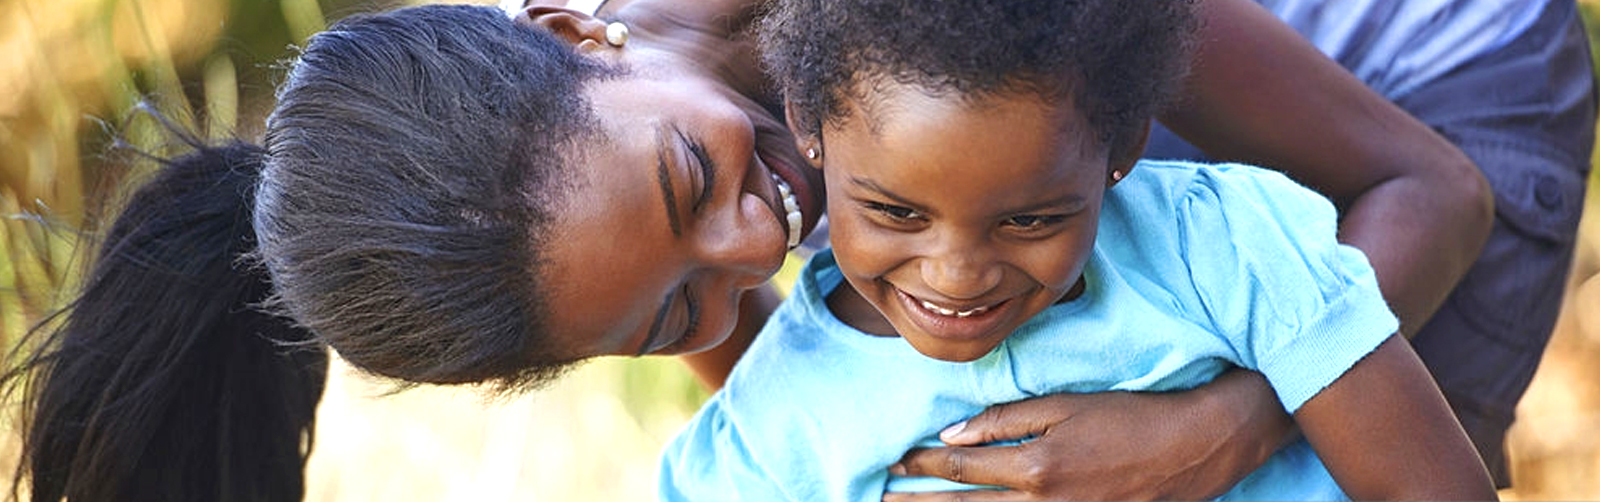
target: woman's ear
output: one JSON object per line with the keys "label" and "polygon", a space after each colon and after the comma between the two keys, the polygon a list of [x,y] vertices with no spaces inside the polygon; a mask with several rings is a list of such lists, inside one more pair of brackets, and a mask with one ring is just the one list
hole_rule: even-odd
{"label": "woman's ear", "polygon": [[804,156],[813,168],[821,169],[823,165],[822,159],[823,155],[820,127],[814,129],[800,126],[801,122],[796,117],[793,111],[792,103],[785,99],[784,106],[786,124],[794,136],[797,148]]}
{"label": "woman's ear", "polygon": [[534,5],[525,8],[514,16],[514,21],[523,25],[539,28],[549,32],[558,38],[572,45],[580,52],[607,46],[606,37],[607,23],[583,12],[560,7]]}
{"label": "woman's ear", "polygon": [[1110,168],[1108,173],[1107,188],[1113,186],[1127,176],[1137,163],[1144,151],[1150,133],[1150,124],[1147,120],[1133,135],[1113,147],[1114,151],[1110,152],[1108,164]]}

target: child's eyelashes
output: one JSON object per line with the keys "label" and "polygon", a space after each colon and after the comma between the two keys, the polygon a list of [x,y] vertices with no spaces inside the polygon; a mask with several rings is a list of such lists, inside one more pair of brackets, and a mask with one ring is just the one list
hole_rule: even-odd
{"label": "child's eyelashes", "polygon": [[[883,226],[900,230],[912,230],[921,229],[936,223],[925,214],[909,207],[866,200],[859,202],[867,212],[869,217]],[[996,226],[1012,235],[1024,237],[1037,237],[1055,233],[1069,218],[1070,214],[1021,214],[1001,218],[997,221]]]}
{"label": "child's eyelashes", "polygon": [[873,212],[890,221],[898,223],[909,223],[914,221],[923,219],[922,214],[915,210],[906,207],[893,205],[870,201],[864,201],[863,204],[869,211]]}
{"label": "child's eyelashes", "polygon": [[1065,221],[1066,215],[1018,215],[1006,219],[1004,223],[1007,226],[1020,231],[1027,232],[1036,232],[1045,230]]}

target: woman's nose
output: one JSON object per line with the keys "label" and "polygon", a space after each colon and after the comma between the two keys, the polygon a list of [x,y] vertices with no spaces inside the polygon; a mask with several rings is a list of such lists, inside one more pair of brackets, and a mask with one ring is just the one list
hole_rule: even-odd
{"label": "woman's nose", "polygon": [[786,254],[785,238],[771,221],[761,222],[758,217],[774,218],[760,200],[745,194],[751,200],[741,201],[741,210],[727,212],[718,217],[697,236],[703,266],[716,271],[733,279],[739,287],[746,288],[758,286],[768,280],[781,264]]}

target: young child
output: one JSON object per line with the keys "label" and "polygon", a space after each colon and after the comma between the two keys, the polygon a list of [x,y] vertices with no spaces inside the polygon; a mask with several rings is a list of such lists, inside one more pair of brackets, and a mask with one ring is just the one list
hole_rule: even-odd
{"label": "young child", "polygon": [[936,445],[940,430],[996,404],[1057,392],[1166,391],[1195,387],[1235,365],[1264,373],[1304,434],[1223,496],[1228,499],[1495,498],[1484,468],[1421,364],[1400,336],[1363,254],[1336,241],[1336,213],[1327,200],[1275,173],[1245,166],[1137,161],[1151,119],[1183,72],[1192,14],[1185,2],[1101,0],[1058,2],[867,0],[779,0],[762,24],[762,51],[785,94],[800,149],[825,176],[834,250],[811,259],[796,286],[726,382],[663,454],[662,500],[880,501],[885,492],[981,488],[891,475],[890,468],[910,447]]}

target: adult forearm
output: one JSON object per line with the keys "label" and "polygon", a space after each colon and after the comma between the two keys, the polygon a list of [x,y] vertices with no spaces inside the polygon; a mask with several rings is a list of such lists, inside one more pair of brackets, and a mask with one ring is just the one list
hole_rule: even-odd
{"label": "adult forearm", "polygon": [[1341,240],[1362,249],[1370,258],[1386,299],[1401,318],[1404,333],[1412,333],[1429,318],[1477,256],[1493,223],[1493,200],[1486,180],[1467,156],[1433,130],[1370,89],[1265,10],[1247,0],[1202,0],[1199,4],[1204,21],[1195,67],[1185,85],[1186,99],[1160,117],[1168,127],[1215,159],[1247,162],[1277,169],[1333,199],[1341,210]]}
{"label": "adult forearm", "polygon": [[1340,241],[1363,250],[1375,270],[1382,293],[1400,320],[1402,334],[1410,338],[1428,320],[1473,263],[1487,238],[1492,225],[1493,204],[1488,185],[1481,176],[1462,176],[1451,179],[1423,176],[1402,176],[1381,183],[1369,189],[1345,209],[1340,225]]}
{"label": "adult forearm", "polygon": [[1197,414],[1191,431],[1210,431],[1214,440],[1210,451],[1200,458],[1207,462],[1216,462],[1217,468],[1205,471],[1215,478],[1190,480],[1192,485],[1211,487],[1212,493],[1186,495],[1213,498],[1220,495],[1265,463],[1274,452],[1299,436],[1292,419],[1279,402],[1266,379],[1260,373],[1234,368],[1211,383],[1182,396],[1195,400],[1189,411]]}

